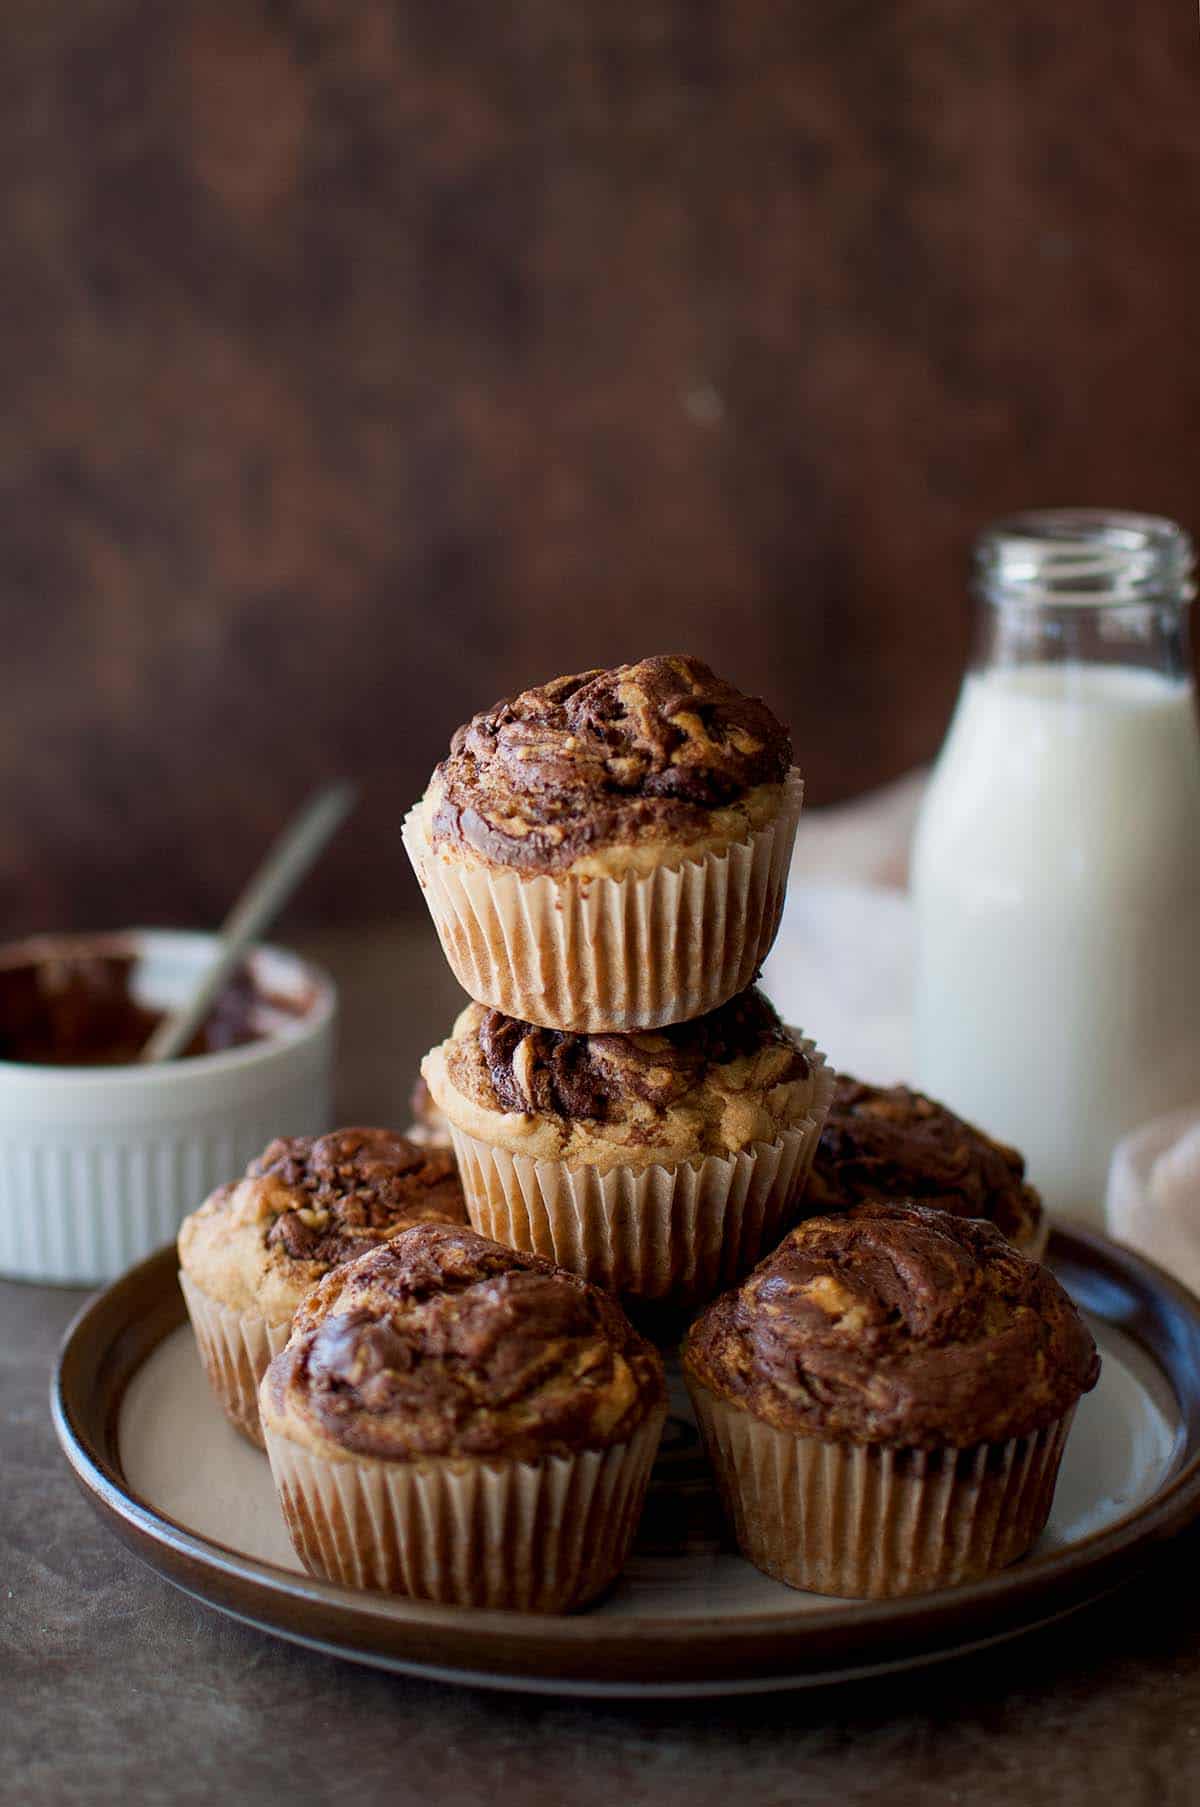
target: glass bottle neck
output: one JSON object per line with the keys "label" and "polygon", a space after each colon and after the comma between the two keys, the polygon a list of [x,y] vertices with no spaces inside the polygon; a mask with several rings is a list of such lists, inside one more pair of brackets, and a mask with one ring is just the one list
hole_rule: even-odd
{"label": "glass bottle neck", "polygon": [[1034,511],[1002,521],[982,533],[975,549],[974,571],[977,617],[973,665],[975,669],[1032,664],[1125,666],[1155,672],[1171,680],[1190,680],[1192,671],[1188,632],[1189,604],[1194,593],[1192,544],[1183,530],[1163,518],[1088,510]]}
{"label": "glass bottle neck", "polygon": [[975,670],[1004,666],[1043,664],[1110,664],[1154,671],[1169,679],[1190,680],[1192,673],[1186,601],[1152,604],[1033,605],[985,600],[978,604],[972,663]]}

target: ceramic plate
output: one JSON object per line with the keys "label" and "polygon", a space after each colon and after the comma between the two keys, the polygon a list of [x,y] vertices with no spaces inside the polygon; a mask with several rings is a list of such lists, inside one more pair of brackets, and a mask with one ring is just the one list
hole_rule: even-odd
{"label": "ceramic plate", "polygon": [[796,1592],[759,1574],[739,1557],[728,1540],[682,1387],[673,1388],[672,1411],[634,1554],[616,1588],[596,1607],[570,1618],[437,1607],[317,1582],[299,1570],[276,1505],[266,1459],[230,1430],[208,1393],[185,1318],[171,1247],[136,1268],[86,1306],[66,1336],[53,1383],[56,1428],[82,1489],[123,1541],[167,1578],[209,1605],[283,1637],[377,1666],[477,1684],[556,1693],[657,1696],[758,1691],[843,1680],[936,1659],[1044,1624],[1109,1591],[1135,1571],[1155,1544],[1200,1513],[1200,1304],[1154,1267],[1094,1232],[1057,1230],[1049,1260],[1090,1319],[1105,1358],[1101,1382],[1080,1405],[1047,1531],[1030,1557],[986,1581],[909,1600],[844,1603]]}

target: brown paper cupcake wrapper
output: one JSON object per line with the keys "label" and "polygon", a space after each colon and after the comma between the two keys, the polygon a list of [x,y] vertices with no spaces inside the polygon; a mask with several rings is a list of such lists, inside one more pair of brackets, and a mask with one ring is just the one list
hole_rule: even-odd
{"label": "brown paper cupcake wrapper", "polygon": [[269,1428],[265,1440],[291,1542],[308,1572],[349,1586],[400,1593],[442,1604],[560,1613],[583,1605],[603,1591],[622,1569],[637,1527],[665,1415],[660,1408],[623,1445],[535,1463],[432,1460],[421,1463],[329,1461]]}
{"label": "brown paper cupcake wrapper", "polygon": [[750,985],[777,935],[803,794],[800,774],[793,768],[786,781],[781,809],[774,822],[725,850],[639,876],[578,878],[524,877],[434,855],[417,806],[404,822],[403,838],[452,970],[471,999],[534,1024],[589,1034],[648,1029],[692,1019],[717,1007]]}
{"label": "brown paper cupcake wrapper", "polygon": [[179,1279],[207,1378],[224,1412],[234,1427],[261,1449],[264,1445],[258,1410],[258,1387],[270,1361],[287,1343],[291,1324],[271,1324],[256,1311],[239,1312],[209,1297],[181,1269]]}
{"label": "brown paper cupcake wrapper", "polygon": [[1016,1560],[1037,1541],[1049,1514],[1062,1455],[1075,1410],[1036,1433],[1004,1443],[930,1451],[829,1443],[773,1428],[689,1380],[696,1417],[741,1551],[756,1567],[793,1587],[826,1595],[879,1598],[920,1593],[979,1578]]}
{"label": "brown paper cupcake wrapper", "polygon": [[834,1075],[811,1041],[803,1044],[814,1066],[814,1095],[806,1115],[773,1143],[755,1143],[732,1157],[712,1156],[674,1166],[618,1167],[602,1174],[591,1166],[519,1156],[450,1126],[472,1227],[497,1242],[541,1255],[611,1291],[638,1298],[700,1304],[743,1274],[788,1226],[801,1196],[832,1096]]}

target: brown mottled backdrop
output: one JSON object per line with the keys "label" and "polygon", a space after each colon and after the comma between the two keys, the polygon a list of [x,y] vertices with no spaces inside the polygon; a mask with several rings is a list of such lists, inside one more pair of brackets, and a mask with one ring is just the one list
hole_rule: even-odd
{"label": "brown mottled backdrop", "polygon": [[696,648],[787,712],[815,802],[844,798],[932,754],[945,721],[966,643],[961,574],[972,529],[992,513],[1032,501],[1114,502],[1168,511],[1196,526],[1200,441],[1197,20],[1184,0],[1009,0],[793,0],[8,0],[0,15],[0,574],[4,633],[0,731],[0,928],[212,917],[305,787],[334,770],[365,781],[361,814],[308,894],[309,911],[346,918],[413,903],[398,821],[455,722],[510,686],[651,649]]}

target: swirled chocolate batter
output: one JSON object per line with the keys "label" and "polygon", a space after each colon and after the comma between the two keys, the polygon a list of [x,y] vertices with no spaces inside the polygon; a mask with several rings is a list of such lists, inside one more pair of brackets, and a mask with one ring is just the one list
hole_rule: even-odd
{"label": "swirled chocolate batter", "polygon": [[293,1417],[296,1429],[360,1456],[398,1459],[471,1454],[528,1460],[621,1442],[665,1397],[661,1361],[606,1293],[536,1256],[501,1247],[465,1229],[425,1222],[324,1280],[297,1310],[291,1341],[268,1372],[277,1412]]}
{"label": "swirled chocolate batter", "polygon": [[628,665],[559,678],[499,703],[459,728],[429,790],[432,840],[455,842],[489,862],[525,871],[559,872],[595,849],[620,844],[691,842],[711,832],[715,817],[744,805],[741,821],[721,824],[726,840],[760,824],[757,816],[771,813],[792,760],[789,735],[764,702],[743,694],[689,655],[661,655]]}
{"label": "swirled chocolate batter", "polygon": [[454,1223],[464,1219],[462,1194],[453,1157],[447,1150],[421,1147],[389,1130],[356,1128],[334,1131],[320,1137],[277,1138],[247,1169],[247,1180],[269,1179],[277,1183],[269,1196],[280,1209],[266,1235],[267,1247],[280,1246],[290,1258],[333,1266],[351,1259],[390,1235],[404,1222],[432,1218]]}
{"label": "swirled chocolate batter", "polygon": [[1073,1303],[1050,1271],[1020,1254],[988,1223],[907,1203],[867,1203],[844,1215],[803,1220],[741,1286],[707,1308],[688,1334],[683,1354],[686,1369],[704,1386],[779,1428],[832,1440],[906,1447],[964,1447],[1026,1435],[1058,1418],[1098,1379],[1099,1359],[1094,1342]]}
{"label": "swirled chocolate batter", "polygon": [[1033,1245],[1042,1231],[1043,1213],[1038,1193],[1025,1179],[1025,1162],[1017,1151],[993,1139],[940,1104],[905,1086],[873,1087],[842,1074],[819,1144],[807,1194],[808,1207],[816,1213],[846,1208],[871,1200],[909,1199],[966,1217],[988,1218],[1020,1248]]}
{"label": "swirled chocolate batter", "polygon": [[465,1060],[451,1070],[473,1077],[484,1102],[505,1111],[534,1112],[601,1121],[621,1115],[628,1104],[639,1102],[661,1111],[681,1103],[711,1068],[756,1056],[767,1056],[768,1073],[760,1062],[757,1084],[783,1084],[809,1076],[810,1061],[763,994],[752,988],[704,1018],[643,1033],[586,1036],[537,1027],[489,1010],[481,1016],[476,1034],[491,1096],[482,1089],[479,1063]]}
{"label": "swirled chocolate batter", "polygon": [[765,997],[752,988],[702,1018],[653,1031],[588,1036],[539,1028],[473,1004],[461,1014],[449,1039],[428,1053],[422,1069],[438,1107],[463,1132],[536,1159],[584,1160],[602,1170],[614,1165],[668,1165],[710,1154],[727,1155],[758,1141],[771,1142],[808,1112],[817,1094],[820,1063],[801,1036],[783,1025]]}
{"label": "swirled chocolate batter", "polygon": [[464,1225],[466,1209],[453,1158],[447,1149],[422,1147],[387,1129],[348,1127],[314,1137],[277,1138],[247,1168],[242,1177],[218,1188],[183,1224],[178,1237],[181,1265],[188,1277],[210,1297],[233,1309],[257,1311],[271,1323],[287,1323],[303,1295],[330,1269],[362,1255],[414,1223],[428,1219]]}

